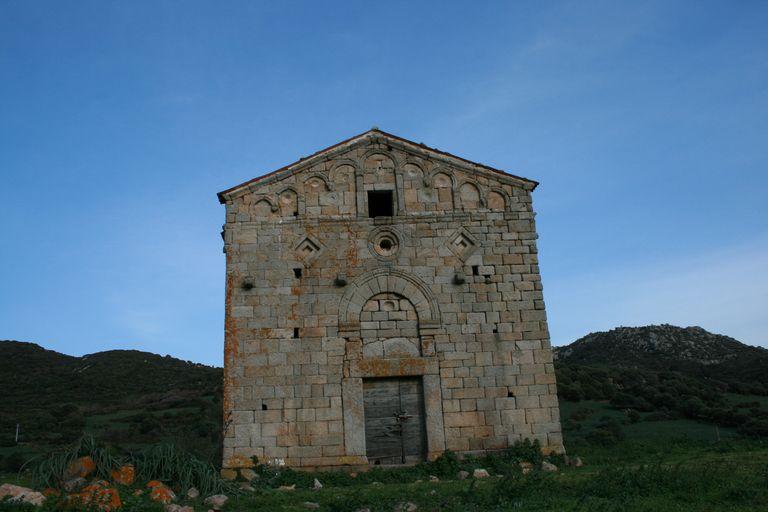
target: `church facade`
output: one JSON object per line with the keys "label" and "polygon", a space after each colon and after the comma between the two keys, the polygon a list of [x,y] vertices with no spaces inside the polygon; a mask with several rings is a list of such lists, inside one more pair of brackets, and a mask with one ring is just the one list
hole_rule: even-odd
{"label": "church facade", "polygon": [[408,463],[437,457],[448,449],[462,454],[501,449],[523,438],[538,439],[545,451],[563,451],[554,369],[539,270],[531,194],[538,183],[373,129],[268,174],[219,193],[219,201],[227,207],[223,234],[226,259],[224,424],[224,470],[250,467],[256,462],[306,468]]}

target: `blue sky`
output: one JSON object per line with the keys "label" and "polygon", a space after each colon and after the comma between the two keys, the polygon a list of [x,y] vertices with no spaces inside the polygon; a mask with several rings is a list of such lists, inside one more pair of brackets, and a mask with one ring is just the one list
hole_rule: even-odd
{"label": "blue sky", "polygon": [[374,126],[542,182],[534,196],[540,239],[540,257],[553,344],[565,344],[591,331],[652,323],[694,324],[753,344],[768,345],[768,32],[768,2],[388,2],[383,4],[315,2],[32,2],[0,1],[0,338],[31,341],[74,355],[115,348],[136,348],[212,364],[222,362],[224,262],[219,234],[224,215],[215,193]]}

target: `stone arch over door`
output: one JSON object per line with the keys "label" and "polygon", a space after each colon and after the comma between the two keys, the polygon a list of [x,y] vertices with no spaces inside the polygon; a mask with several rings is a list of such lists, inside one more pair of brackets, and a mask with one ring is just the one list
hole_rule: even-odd
{"label": "stone arch over door", "polygon": [[364,274],[353,281],[347,288],[340,302],[339,311],[339,332],[359,333],[360,327],[359,318],[363,308],[370,298],[379,294],[391,293],[405,297],[412,303],[418,315],[420,335],[435,333],[424,332],[436,328],[440,323],[440,314],[437,301],[425,283],[415,276],[399,270],[387,268],[381,268]]}
{"label": "stone arch over door", "polygon": [[[440,314],[437,301],[426,284],[413,275],[395,269],[381,268],[361,275],[348,286],[341,300],[339,308],[339,336],[346,340],[342,383],[345,455],[351,459],[367,463],[365,414],[363,409],[364,393],[364,383],[374,379],[414,379],[421,383],[426,435],[426,455],[428,459],[437,458],[445,449],[445,438],[439,370],[439,362],[434,350],[434,335],[440,330]],[[373,353],[363,354],[363,346],[370,329],[360,320],[365,308],[373,301],[385,301],[398,299],[408,301],[404,311],[412,311],[418,320],[411,334],[421,345],[419,352],[395,349],[388,354],[382,346],[381,354]]]}

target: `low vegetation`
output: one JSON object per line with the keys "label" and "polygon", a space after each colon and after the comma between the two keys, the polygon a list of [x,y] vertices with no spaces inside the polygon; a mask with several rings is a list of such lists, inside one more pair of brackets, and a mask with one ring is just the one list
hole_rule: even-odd
{"label": "low vegetation", "polygon": [[[557,351],[556,365],[564,439],[570,457],[579,456],[586,466],[570,467],[561,455],[547,458],[559,471],[543,472],[537,444],[522,443],[502,452],[461,459],[449,452],[437,460],[405,468],[373,468],[355,475],[345,472],[308,473],[256,464],[254,480],[232,483],[220,480],[221,369],[134,351],[113,351],[74,359],[27,343],[0,342],[0,383],[11,406],[0,418],[0,480],[40,488],[61,485],[62,472],[73,459],[87,454],[95,461],[95,477],[108,480],[112,470],[124,463],[136,467],[136,483],[120,489],[123,511],[163,511],[163,506],[148,499],[147,480],[161,480],[180,496],[176,503],[208,511],[202,500],[208,495],[222,492],[230,496],[224,510],[307,510],[309,506],[328,511],[395,511],[412,502],[420,511],[543,510],[606,511],[683,510],[732,511],[765,509],[768,502],[768,363],[767,352],[696,328],[649,326],[593,334]],[[491,478],[459,480],[458,474],[486,468]],[[192,486],[202,491],[199,499],[184,499],[184,494]],[[61,508],[61,498],[48,499],[42,510]],[[23,506],[0,503],[0,510],[21,510]],[[523,475],[520,463],[531,463],[535,470]],[[16,424],[21,424],[20,443],[15,442]],[[313,490],[315,477],[324,484],[321,490]],[[23,376],[14,371],[21,366],[28,369]]]}

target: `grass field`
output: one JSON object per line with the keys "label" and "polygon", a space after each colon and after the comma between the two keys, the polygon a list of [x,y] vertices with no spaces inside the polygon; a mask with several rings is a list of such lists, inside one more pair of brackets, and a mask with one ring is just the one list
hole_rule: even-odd
{"label": "grass field", "polygon": [[[552,458],[561,470],[553,474],[538,470],[523,476],[517,462],[526,455],[496,455],[480,459],[458,460],[449,458],[412,467],[391,469],[376,468],[353,477],[343,472],[309,473],[263,469],[260,479],[250,484],[257,490],[238,492],[232,489],[226,493],[231,497],[225,511],[307,511],[307,503],[317,504],[321,511],[353,512],[361,509],[392,512],[402,503],[411,502],[421,511],[580,511],[768,511],[768,441],[743,439],[730,429],[719,429],[719,442],[713,425],[686,420],[647,421],[642,417],[633,422],[628,421],[625,413],[599,401],[563,402],[561,406],[563,420],[576,420],[581,428],[565,432],[568,455],[581,457],[586,466],[578,468],[566,466],[562,458]],[[624,439],[608,446],[589,442],[588,435],[607,421],[621,423]],[[162,507],[142,497],[133,497],[133,490],[123,489],[125,512],[162,511]],[[477,467],[488,469],[492,477],[480,480],[456,480],[459,469],[471,471]],[[0,474],[0,481],[32,486],[28,475]],[[183,501],[179,504],[190,504],[197,510],[209,510],[201,501]],[[323,490],[312,490],[315,476],[324,484]],[[277,486],[296,484],[295,491],[280,491]],[[19,510],[23,507],[0,504],[0,510]],[[51,500],[43,509],[54,510],[57,505]],[[431,475],[439,477],[439,482],[430,482]],[[122,414],[111,419],[117,422],[124,418]]]}
{"label": "grass field", "polygon": [[[288,492],[262,486],[255,491],[233,494],[225,510],[240,511],[307,511],[305,502],[318,503],[319,510],[349,512],[365,508],[375,511],[394,511],[401,502],[413,502],[420,510],[439,511],[523,510],[622,511],[674,511],[691,510],[714,511],[768,510],[768,444],[760,441],[735,440],[716,443],[686,440],[653,442],[626,441],[610,448],[576,446],[570,452],[583,458],[587,464],[579,469],[561,465],[558,473],[533,472],[523,476],[513,464],[495,466],[489,479],[459,481],[454,478],[456,467],[436,464],[397,469],[378,469],[355,478],[343,473],[322,473],[310,474],[289,472],[272,481],[272,485],[296,483],[296,490]],[[123,507],[125,511],[162,510],[158,505],[130,496]],[[311,484],[315,476],[325,484],[320,491],[311,490]],[[6,475],[1,481],[30,482],[15,475]],[[199,510],[206,510],[205,505],[198,501],[187,503]],[[16,506],[0,505],[0,510],[20,510]],[[440,482],[429,482],[430,473],[440,476]],[[478,462],[461,465],[468,470]],[[46,509],[54,509],[52,502]]]}

